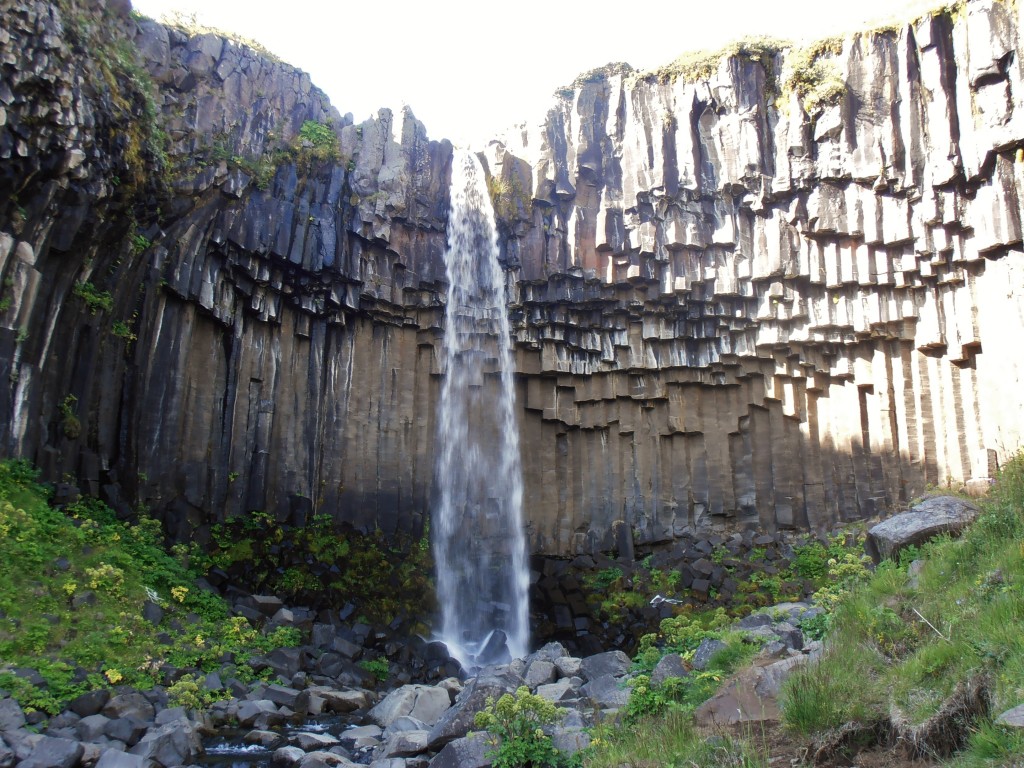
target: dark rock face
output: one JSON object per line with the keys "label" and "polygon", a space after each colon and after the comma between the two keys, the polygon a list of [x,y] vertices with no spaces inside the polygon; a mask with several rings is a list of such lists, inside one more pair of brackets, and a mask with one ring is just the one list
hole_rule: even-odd
{"label": "dark rock face", "polygon": [[[534,552],[568,554],[665,540],[696,529],[823,527],[890,508],[928,483],[987,478],[1024,433],[1016,385],[1024,364],[1016,334],[1024,317],[1018,148],[1024,139],[1019,19],[1008,3],[975,0],[957,20],[941,14],[891,32],[852,36],[830,60],[847,86],[838,103],[815,106],[776,83],[787,63],[730,58],[700,84],[609,74],[562,95],[541,126],[487,148],[512,306],[529,539]],[[386,533],[421,531],[432,493],[450,143],[433,141],[410,113],[385,111],[358,126],[332,108],[306,74],[215,35],[191,36],[95,3],[0,0],[0,277],[0,453],[32,458],[52,480],[69,473],[124,514],[145,502],[178,538],[201,537],[209,523],[256,508],[299,523],[315,512]],[[333,123],[337,147],[319,156],[300,133],[305,122]],[[138,63],[94,53],[136,47]]]}

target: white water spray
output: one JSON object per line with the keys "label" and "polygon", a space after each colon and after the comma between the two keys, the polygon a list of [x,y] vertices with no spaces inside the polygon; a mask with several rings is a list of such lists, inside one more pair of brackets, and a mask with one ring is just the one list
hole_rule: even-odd
{"label": "white water spray", "polygon": [[528,610],[529,578],[522,521],[522,485],[509,328],[502,270],[498,262],[497,234],[483,170],[473,154],[457,150],[453,162],[447,251],[445,257],[448,286],[444,342],[445,368],[438,417],[437,507],[434,516],[434,554],[438,572],[438,597],[442,612],[441,639],[466,669],[527,655],[529,639]]}

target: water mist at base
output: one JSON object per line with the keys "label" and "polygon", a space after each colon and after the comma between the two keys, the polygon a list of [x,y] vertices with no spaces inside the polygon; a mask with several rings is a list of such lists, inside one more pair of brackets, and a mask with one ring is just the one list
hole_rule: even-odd
{"label": "water mist at base", "polygon": [[522,521],[522,484],[509,327],[493,212],[482,168],[473,154],[457,151],[453,160],[446,268],[448,285],[444,343],[445,370],[438,413],[437,503],[432,520],[439,600],[442,612],[440,638],[466,669],[523,656],[528,652],[528,571]]}

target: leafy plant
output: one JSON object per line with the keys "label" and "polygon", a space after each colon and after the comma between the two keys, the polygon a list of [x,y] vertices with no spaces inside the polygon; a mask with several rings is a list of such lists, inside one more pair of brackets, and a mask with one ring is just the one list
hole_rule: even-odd
{"label": "leafy plant", "polygon": [[338,156],[338,138],[332,125],[315,121],[307,120],[301,125],[298,136],[299,142],[298,148],[300,153],[308,153],[311,158],[317,160],[336,160]]}
{"label": "leafy plant", "polygon": [[113,307],[113,299],[110,293],[105,291],[101,291],[89,281],[81,281],[76,283],[73,289],[73,294],[78,297],[83,299],[85,302],[90,314],[94,315],[101,311],[106,312],[112,311]]}
{"label": "leafy plant", "polygon": [[61,416],[61,428],[65,436],[69,439],[77,439],[81,431],[81,424],[74,410],[78,400],[74,395],[67,395],[61,403],[59,409]]}
{"label": "leafy plant", "polygon": [[476,714],[474,721],[475,727],[486,730],[491,736],[492,745],[496,748],[486,754],[495,768],[511,768],[553,766],[557,764],[559,755],[550,738],[543,730],[543,726],[553,724],[561,719],[561,712],[555,705],[542,697],[530,693],[528,687],[522,686],[513,694],[505,694],[496,701],[489,699],[484,710]]}
{"label": "leafy plant", "polygon": [[386,681],[390,673],[389,664],[386,658],[380,657],[375,659],[365,659],[358,662],[358,666],[374,676],[378,681],[382,682]]}

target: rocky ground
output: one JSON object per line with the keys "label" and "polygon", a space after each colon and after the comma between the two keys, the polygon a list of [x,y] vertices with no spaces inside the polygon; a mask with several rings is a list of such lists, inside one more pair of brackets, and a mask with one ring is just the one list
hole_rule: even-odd
{"label": "rocky ground", "polygon": [[[573,656],[558,642],[548,644],[524,659],[485,668],[467,678],[438,643],[422,644],[406,655],[417,657],[392,679],[392,684],[411,677],[409,670],[418,669],[418,682],[399,685],[383,695],[368,672],[353,661],[364,651],[353,628],[314,623],[310,645],[274,651],[258,662],[287,683],[257,683],[246,685],[210,672],[200,683],[205,689],[230,693],[203,713],[169,705],[166,689],[97,691],[75,698],[65,711],[46,722],[36,713],[26,714],[13,698],[0,699],[0,765],[116,768],[193,766],[203,759],[204,741],[230,727],[274,765],[302,767],[369,764],[382,768],[433,766],[468,768],[490,765],[485,753],[492,748],[482,733],[473,734],[473,717],[488,701],[523,687],[567,710],[563,719],[551,732],[558,749],[572,753],[589,745],[588,725],[617,718],[630,697],[633,661],[620,650],[608,651],[582,658]],[[743,618],[734,626],[763,648],[756,668],[770,684],[759,686],[764,711],[745,715],[747,724],[778,714],[773,699],[785,671],[813,656],[819,643],[805,643],[796,623],[814,609],[805,604],[789,604]],[[721,643],[707,639],[688,663],[675,653],[664,657],[651,674],[654,681],[702,670]],[[698,711],[698,719],[711,729],[732,725],[731,718],[722,716],[723,699],[715,698]],[[359,726],[333,734],[301,724],[332,714],[344,715]],[[265,609],[275,605],[272,599],[259,599]]]}

